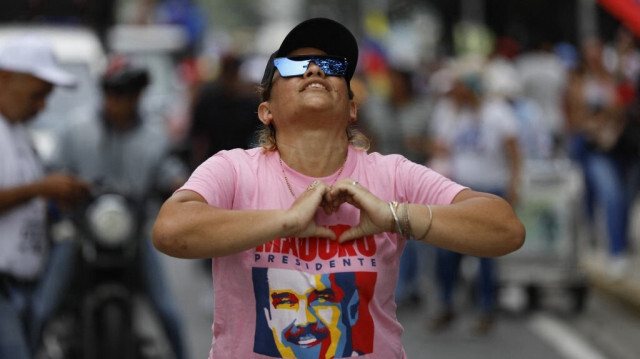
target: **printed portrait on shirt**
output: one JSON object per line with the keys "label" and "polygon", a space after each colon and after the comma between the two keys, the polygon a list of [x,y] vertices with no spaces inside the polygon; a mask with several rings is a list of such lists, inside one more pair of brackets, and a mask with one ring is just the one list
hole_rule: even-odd
{"label": "printed portrait on shirt", "polygon": [[371,353],[373,348],[373,324],[368,307],[375,286],[376,272],[349,272],[322,274],[312,274],[293,270],[270,268],[253,268],[253,278],[256,301],[256,327],[254,352],[278,358],[339,358],[356,356]]}

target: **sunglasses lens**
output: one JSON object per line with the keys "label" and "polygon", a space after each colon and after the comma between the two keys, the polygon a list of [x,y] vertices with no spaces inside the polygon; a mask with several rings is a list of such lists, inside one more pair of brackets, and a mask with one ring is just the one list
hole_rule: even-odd
{"label": "sunglasses lens", "polygon": [[274,59],[274,64],[282,77],[302,76],[306,71],[310,63],[313,62],[322,69],[325,75],[342,76],[346,74],[348,64],[346,59],[336,57],[322,56],[296,56],[298,57],[286,58],[286,57]]}
{"label": "sunglasses lens", "polygon": [[280,73],[280,76],[285,77],[299,76],[304,74],[310,62],[309,60],[301,60],[297,61],[286,58],[274,58],[274,64]]}
{"label": "sunglasses lens", "polygon": [[332,75],[345,76],[347,68],[347,64],[346,60],[337,59],[333,58],[318,58],[311,60],[317,65],[321,68],[326,75]]}

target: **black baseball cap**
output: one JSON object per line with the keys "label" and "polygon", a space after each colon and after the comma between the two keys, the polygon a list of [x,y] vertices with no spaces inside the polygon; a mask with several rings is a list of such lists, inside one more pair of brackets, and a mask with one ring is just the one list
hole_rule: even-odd
{"label": "black baseball cap", "polygon": [[150,75],[147,69],[134,64],[131,59],[123,55],[113,55],[109,60],[107,67],[101,79],[101,84],[104,91],[113,94],[123,94],[121,95],[135,94],[143,90],[150,83]]}
{"label": "black baseball cap", "polygon": [[278,49],[269,58],[261,83],[262,87],[269,87],[275,70],[273,59],[280,57],[284,57],[295,50],[304,47],[311,47],[319,49],[330,55],[345,57],[348,62],[347,70],[345,77],[348,85],[356,69],[358,57],[358,47],[357,42],[353,34],[343,25],[334,20],[326,18],[313,18],[304,21],[299,24],[290,31],[285,38]]}

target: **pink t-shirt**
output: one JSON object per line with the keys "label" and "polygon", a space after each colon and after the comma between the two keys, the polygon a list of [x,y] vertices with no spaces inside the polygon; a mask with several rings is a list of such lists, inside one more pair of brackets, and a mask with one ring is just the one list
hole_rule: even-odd
{"label": "pink t-shirt", "polygon": [[[302,358],[349,357],[354,356],[385,359],[406,357],[401,340],[403,329],[396,317],[394,295],[398,274],[398,264],[405,241],[393,233],[384,233],[343,243],[320,238],[279,238],[253,249],[213,260],[213,279],[215,298],[212,348],[210,359],[291,357]],[[277,152],[264,152],[260,147],[256,149],[223,151],[213,156],[196,169],[183,188],[199,193],[212,206],[230,209],[287,209],[295,201],[285,181]],[[346,176],[355,179],[382,200],[430,204],[449,204],[464,187],[423,166],[415,164],[398,155],[383,156],[377,153],[368,154],[350,147],[343,171],[321,179],[329,184]],[[338,212],[329,216],[320,209],[316,216],[316,223],[332,228],[337,234],[358,223],[359,211],[345,202]],[[294,193],[299,195],[316,179],[295,172],[283,163],[285,172]]]}

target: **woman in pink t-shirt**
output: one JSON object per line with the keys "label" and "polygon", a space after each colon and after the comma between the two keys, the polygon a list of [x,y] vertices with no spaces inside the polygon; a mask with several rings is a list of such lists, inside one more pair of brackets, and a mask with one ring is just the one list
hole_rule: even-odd
{"label": "woman in pink t-shirt", "polygon": [[214,308],[213,340],[210,358],[338,358],[364,355],[368,358],[406,358],[401,339],[402,329],[396,318],[393,294],[397,280],[400,255],[408,237],[448,249],[478,256],[498,256],[517,250],[524,242],[524,228],[507,202],[496,196],[475,192],[401,156],[367,153],[367,139],[351,127],[356,118],[357,109],[350,87],[358,56],[356,40],[348,29],[333,20],[317,18],[302,22],[289,33],[267,64],[262,84],[262,101],[257,112],[264,125],[259,149],[220,151],[196,169],[187,183],[163,204],[153,231],[154,244],[163,253],[182,258],[213,258]]}

